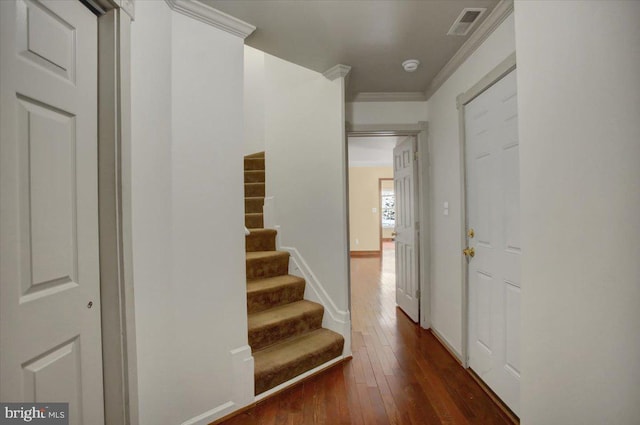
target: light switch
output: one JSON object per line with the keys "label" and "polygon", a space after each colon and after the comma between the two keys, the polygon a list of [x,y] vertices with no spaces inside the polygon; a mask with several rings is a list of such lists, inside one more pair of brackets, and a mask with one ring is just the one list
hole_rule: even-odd
{"label": "light switch", "polygon": [[449,208],[449,204],[446,200],[443,205],[443,206],[444,209],[448,209]]}
{"label": "light switch", "polygon": [[377,208],[375,207],[373,208],[372,209],[372,213],[377,213]]}

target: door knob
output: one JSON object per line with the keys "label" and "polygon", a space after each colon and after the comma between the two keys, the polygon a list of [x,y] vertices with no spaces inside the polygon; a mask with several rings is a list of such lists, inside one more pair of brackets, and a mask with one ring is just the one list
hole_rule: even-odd
{"label": "door knob", "polygon": [[396,236],[397,234],[397,232],[393,232],[392,231],[391,236]]}
{"label": "door knob", "polygon": [[475,251],[473,247],[468,248],[464,249],[463,252],[464,255],[473,258],[475,255]]}

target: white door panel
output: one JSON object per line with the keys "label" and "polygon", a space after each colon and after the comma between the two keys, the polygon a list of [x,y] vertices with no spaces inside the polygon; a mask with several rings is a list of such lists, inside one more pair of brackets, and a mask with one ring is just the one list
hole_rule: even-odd
{"label": "white door panel", "polygon": [[0,400],[5,401],[44,402],[69,402],[71,424],[99,424],[104,422],[103,408],[98,237],[97,169],[97,18],[78,1],[13,0],[0,2],[0,60],[2,67],[0,78],[0,236],[0,343],[2,347],[0,358]]}
{"label": "white door panel", "polygon": [[419,287],[418,270],[418,241],[416,223],[416,210],[417,206],[416,197],[417,168],[414,163],[415,143],[415,138],[411,137],[394,148],[394,186],[396,201],[395,253],[396,257],[396,303],[415,323],[419,319],[419,300],[418,291]]}
{"label": "white door panel", "polygon": [[467,207],[467,227],[474,230],[474,238],[468,238],[468,245],[475,249],[475,257],[469,259],[468,275],[469,287],[469,365],[516,414],[519,410],[520,352],[520,229],[519,152],[517,122],[516,72],[513,71],[475,99],[465,106],[465,140]]}

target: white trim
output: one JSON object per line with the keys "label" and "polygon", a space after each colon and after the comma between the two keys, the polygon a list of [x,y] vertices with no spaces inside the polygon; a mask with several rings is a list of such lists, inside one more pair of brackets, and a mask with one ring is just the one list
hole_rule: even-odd
{"label": "white trim", "polygon": [[233,386],[232,400],[237,409],[248,405],[254,401],[254,359],[252,355],[252,351],[250,345],[245,345],[230,351],[234,381]]}
{"label": "white trim", "polygon": [[427,101],[427,98],[424,92],[359,92],[352,98],[351,102],[414,102]]}
{"label": "white trim", "polygon": [[317,367],[295,377],[269,390],[262,393],[255,397],[255,402],[258,402],[270,396],[296,384],[297,383],[312,375],[330,368],[332,366],[350,357],[349,355],[343,355],[330,360]]}
{"label": "white trim", "polygon": [[399,136],[416,135],[423,131],[421,124],[352,124],[346,121],[346,127],[347,137],[359,137],[382,136]]}
{"label": "white trim", "polygon": [[340,334],[344,337],[345,343],[343,355],[351,355],[351,345],[350,341],[351,331],[350,311],[340,310],[328,294],[321,283],[312,271],[300,253],[296,248],[282,246],[277,249],[286,251],[290,253],[289,270],[289,274],[304,278],[306,282],[304,298],[322,304],[325,309],[322,326]]}
{"label": "white trim", "polygon": [[338,64],[323,72],[323,76],[328,79],[332,81],[336,80],[337,78],[346,77],[350,73],[351,67],[347,65]]}
{"label": "white trim", "polygon": [[425,97],[429,99],[459,67],[463,63],[473,54],[476,50],[512,12],[514,8],[513,0],[501,0],[487,17],[469,37],[467,40],[431,81],[425,93]]}
{"label": "white trim", "polygon": [[244,39],[255,31],[256,27],[232,16],[211,7],[196,0],[165,0],[172,10],[237,36]]}

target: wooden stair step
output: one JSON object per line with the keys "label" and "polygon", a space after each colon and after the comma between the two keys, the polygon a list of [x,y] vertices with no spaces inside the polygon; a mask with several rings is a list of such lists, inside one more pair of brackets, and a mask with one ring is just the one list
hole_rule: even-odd
{"label": "wooden stair step", "polygon": [[244,183],[244,191],[245,197],[265,197],[265,183],[264,182],[260,183]]}
{"label": "wooden stair step", "polygon": [[264,226],[264,221],[263,214],[261,213],[247,213],[249,214],[245,214],[245,226],[249,229],[256,229],[263,228]]}
{"label": "wooden stair step", "polygon": [[244,171],[244,182],[247,183],[264,183],[265,181],[265,171],[263,170],[248,170]]}
{"label": "wooden stair step", "polygon": [[252,153],[254,154],[245,155],[244,158],[265,158],[265,153],[263,150],[262,152]]}
{"label": "wooden stair step", "polygon": [[271,345],[301,334],[321,328],[324,310],[323,306],[317,303],[305,300],[301,300],[292,303],[286,304],[256,313],[249,314],[248,319],[248,341],[254,352]]}
{"label": "wooden stair step", "polygon": [[[245,236],[245,248],[246,252],[267,251],[272,251],[276,250],[276,241],[277,231],[272,229],[256,228],[250,230],[250,234]],[[246,224],[246,218],[245,220],[245,226]]]}
{"label": "wooden stair step", "polygon": [[268,278],[255,280],[247,282],[247,310],[249,314],[258,312],[281,305],[290,303],[302,300],[304,296],[305,284],[305,280],[299,277],[291,275],[285,275]]}
{"label": "wooden stair step", "polygon": [[341,335],[327,329],[321,328],[314,331],[306,333],[257,351],[253,353],[255,372],[255,391],[256,395],[268,390],[301,374],[325,363],[341,355],[344,347],[344,339]]}
{"label": "wooden stair step", "polygon": [[288,274],[289,253],[285,251],[261,251],[257,252],[246,252],[246,274],[248,280],[265,278],[284,275]]}
{"label": "wooden stair step", "polygon": [[244,160],[244,170],[265,170],[265,159],[263,158],[253,158],[245,157]]}

